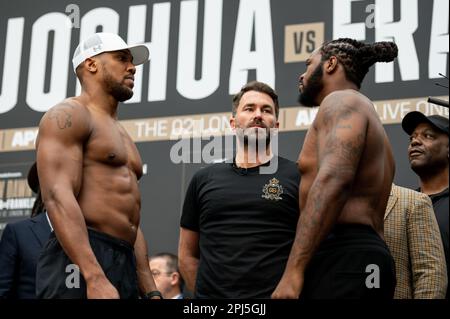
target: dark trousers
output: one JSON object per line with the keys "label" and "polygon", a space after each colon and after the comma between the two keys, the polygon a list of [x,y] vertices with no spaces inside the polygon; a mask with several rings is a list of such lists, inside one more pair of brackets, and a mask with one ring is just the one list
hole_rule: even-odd
{"label": "dark trousers", "polygon": [[305,272],[304,288],[300,299],[393,299],[396,282],[395,271],[395,263],[387,246],[377,233],[369,226],[357,224],[346,224],[336,226],[322,243],[312,259]]}
{"label": "dark trousers", "polygon": [[[65,253],[53,232],[39,257],[36,275],[36,294],[38,298],[53,299],[85,299],[87,296],[86,283],[81,273],[77,271],[75,266]],[[133,246],[127,242],[94,230],[88,229],[89,240],[93,251],[107,278],[118,291],[121,298],[138,298],[139,294],[136,267],[136,263]]]}

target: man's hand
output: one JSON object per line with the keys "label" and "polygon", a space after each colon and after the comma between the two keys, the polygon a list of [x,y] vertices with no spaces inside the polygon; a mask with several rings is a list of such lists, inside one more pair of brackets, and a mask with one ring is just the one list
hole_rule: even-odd
{"label": "man's hand", "polygon": [[303,273],[292,275],[285,273],[281,279],[275,290],[270,297],[273,299],[298,299],[300,295],[303,288],[304,281],[304,277]]}
{"label": "man's hand", "polygon": [[120,299],[120,296],[117,290],[105,276],[101,276],[91,280],[87,281],[87,299]]}

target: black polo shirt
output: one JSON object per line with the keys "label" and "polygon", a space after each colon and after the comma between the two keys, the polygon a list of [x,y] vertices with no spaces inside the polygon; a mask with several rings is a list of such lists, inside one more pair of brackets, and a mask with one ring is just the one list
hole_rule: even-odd
{"label": "black polo shirt", "polygon": [[295,235],[299,214],[298,189],[300,178],[296,164],[278,156],[278,168],[274,174],[260,174],[260,167],[241,169],[230,163],[215,164],[200,170],[192,179],[186,194],[180,226],[199,233],[200,257],[196,285],[196,298],[269,298],[282,276]]}
{"label": "black polo shirt", "polygon": [[[449,277],[449,215],[449,187],[440,193],[428,196],[431,198],[436,217],[439,227],[442,239],[445,255],[447,266],[447,274]],[[448,297],[448,287],[447,289],[447,299]]]}

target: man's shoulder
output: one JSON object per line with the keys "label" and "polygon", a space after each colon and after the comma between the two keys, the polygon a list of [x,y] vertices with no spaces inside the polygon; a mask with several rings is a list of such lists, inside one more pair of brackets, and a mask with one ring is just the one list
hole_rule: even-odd
{"label": "man's shoulder", "polygon": [[423,201],[429,203],[431,206],[431,201],[428,195],[425,194],[412,189],[396,185],[392,185],[392,191],[396,196],[404,201],[412,203],[417,203],[417,201]]}
{"label": "man's shoulder", "polygon": [[16,221],[8,222],[3,231],[3,236],[7,237],[8,236],[17,236],[17,233],[23,233],[24,230],[28,229],[28,227],[32,225],[30,218],[26,218],[26,219]]}
{"label": "man's shoulder", "polygon": [[25,227],[32,224],[31,218],[28,218],[20,220],[16,221],[13,221],[9,223],[8,223],[6,227],[14,228],[15,229]]}
{"label": "man's shoulder", "polygon": [[326,104],[326,102],[339,100],[345,102],[345,104],[349,104],[361,102],[367,103],[371,104],[372,103],[367,96],[358,91],[350,89],[346,89],[344,90],[336,90],[328,94],[323,100]]}
{"label": "man's shoulder", "polygon": [[448,200],[449,194],[449,189],[448,187],[441,192],[437,194],[431,195],[434,196],[438,197],[447,198]]}
{"label": "man's shoulder", "polygon": [[320,105],[319,113],[332,112],[337,114],[342,113],[348,114],[349,111],[361,113],[364,108],[364,106],[368,108],[374,108],[373,104],[366,96],[359,92],[354,90],[338,90],[332,92],[325,97]]}
{"label": "man's shoulder", "polygon": [[273,162],[274,160],[278,161],[278,166],[289,170],[298,170],[297,162],[295,162],[291,160],[280,156],[277,156],[272,159]]}
{"label": "man's shoulder", "polygon": [[276,173],[289,179],[293,181],[295,181],[295,183],[299,183],[301,177],[299,168],[296,162],[290,160],[282,157],[278,156],[278,164],[277,171]]}
{"label": "man's shoulder", "polygon": [[449,191],[448,186],[445,190],[437,194],[430,195],[430,197],[433,203],[433,207],[436,209],[439,207],[445,207],[446,210],[448,210],[449,200]]}
{"label": "man's shoulder", "polygon": [[36,223],[40,223],[45,222],[43,223],[48,223],[46,213],[44,212],[31,217],[30,217],[16,221],[13,221],[7,224],[6,227],[17,228],[21,228],[26,227],[32,225]]}
{"label": "man's shoulder", "polygon": [[83,101],[77,97],[72,97],[65,99],[62,101],[51,107],[47,112],[64,111],[68,112],[69,111],[89,115],[89,111],[87,107]]}
{"label": "man's shoulder", "polygon": [[62,101],[49,109],[42,118],[39,125],[39,136],[45,135],[46,133],[51,136],[55,136],[54,132],[62,133],[66,133],[70,136],[76,137],[79,135],[83,136],[91,130],[91,116],[87,107],[76,98],[69,98]]}
{"label": "man's shoulder", "polygon": [[297,163],[293,161],[283,157],[279,156],[277,156],[277,158],[280,164],[284,165],[290,168],[297,168]]}

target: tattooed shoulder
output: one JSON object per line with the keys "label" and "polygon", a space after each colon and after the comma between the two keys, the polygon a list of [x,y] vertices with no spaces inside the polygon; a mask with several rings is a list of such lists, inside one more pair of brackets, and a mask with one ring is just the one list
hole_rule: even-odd
{"label": "tattooed shoulder", "polygon": [[71,127],[72,125],[73,118],[72,117],[74,109],[74,106],[68,103],[62,103],[58,105],[49,110],[48,117],[50,120],[55,122],[58,128],[62,130]]}
{"label": "tattooed shoulder", "polygon": [[[353,105],[344,100],[340,99],[333,99],[328,101],[323,105],[322,110],[322,118],[323,124],[328,125],[339,125],[340,122],[349,120],[354,114],[360,113],[360,110],[357,105]],[[349,128],[347,124],[342,128]]]}

